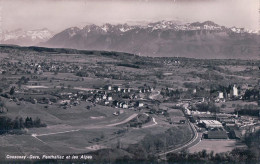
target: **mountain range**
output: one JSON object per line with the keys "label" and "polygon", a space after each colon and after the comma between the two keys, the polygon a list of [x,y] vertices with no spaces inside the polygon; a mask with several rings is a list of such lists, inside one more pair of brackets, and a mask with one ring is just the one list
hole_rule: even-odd
{"label": "mountain range", "polygon": [[77,27],[72,27],[54,35],[47,29],[35,30],[27,31],[19,30],[7,33],[1,39],[3,44],[34,45],[53,48],[68,48],[84,50],[118,51],[123,52],[146,56],[159,57],[183,57],[196,58],[219,59],[235,58],[244,59],[259,59],[258,43],[259,37],[257,31],[252,31],[241,28],[232,27],[230,28],[219,25],[211,21],[181,24],[171,21],[158,21],[160,22],[149,23],[145,25],[137,25],[119,24],[115,25],[111,24],[105,24],[101,26],[95,25],[94,24],[85,26],[81,28]]}
{"label": "mountain range", "polygon": [[117,51],[130,53],[147,56],[160,57],[168,57],[173,56],[199,58],[234,58],[251,59],[259,58],[258,47],[258,40],[259,36],[256,31],[251,31],[241,28],[232,27],[232,28],[221,26],[211,21],[190,23],[181,25],[175,23],[171,21],[159,21],[161,22],[150,23],[144,26],[130,26],[126,24],[113,25],[109,24],[105,24],[101,26],[93,25],[88,25],[82,28],[75,27],[69,28],[55,35],[46,42],[39,45],[55,48],[71,48],[87,50],[94,50]]}
{"label": "mountain range", "polygon": [[0,32],[0,40],[1,44],[14,44],[24,46],[30,46],[35,45],[41,42],[45,42],[49,39],[55,34],[46,28],[42,28],[44,29],[30,30],[17,29],[12,31],[4,31]]}

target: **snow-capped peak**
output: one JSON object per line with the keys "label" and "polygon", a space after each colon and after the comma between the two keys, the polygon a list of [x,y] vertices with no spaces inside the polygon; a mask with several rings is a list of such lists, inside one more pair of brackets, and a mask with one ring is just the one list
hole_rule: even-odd
{"label": "snow-capped peak", "polygon": [[34,44],[36,44],[40,42],[45,41],[49,39],[53,36],[53,33],[47,29],[45,28],[41,29],[33,30],[27,30],[27,31],[22,29],[18,29],[11,31],[5,31],[1,33],[0,39],[1,43],[16,44],[17,44],[21,42],[25,43],[21,45],[27,45],[28,42],[29,45],[36,43]]}
{"label": "snow-capped peak", "polygon": [[108,32],[112,27],[112,25],[108,24],[103,24],[105,25],[101,26],[101,28],[104,32]]}
{"label": "snow-capped peak", "polygon": [[247,33],[254,34],[258,34],[258,31],[256,30],[250,30],[242,28],[232,27],[231,26],[230,30],[235,33]]}
{"label": "snow-capped peak", "polygon": [[47,29],[42,29],[40,30],[32,30],[26,31],[26,36],[31,36],[32,40],[41,39],[43,40],[51,38],[53,34]]}

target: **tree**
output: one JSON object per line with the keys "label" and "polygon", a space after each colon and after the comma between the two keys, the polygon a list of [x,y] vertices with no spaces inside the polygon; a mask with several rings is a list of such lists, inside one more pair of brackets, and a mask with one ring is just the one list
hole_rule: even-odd
{"label": "tree", "polygon": [[21,125],[18,117],[16,117],[14,121],[14,129],[21,129]]}
{"label": "tree", "polygon": [[21,128],[24,128],[24,123],[25,125],[23,118],[21,117],[20,116],[19,121]]}
{"label": "tree", "polygon": [[40,127],[41,126],[41,122],[40,118],[37,117],[33,122],[33,125],[36,127]]}
{"label": "tree", "polygon": [[11,87],[11,88],[9,92],[10,95],[13,95],[15,92],[15,86]]}

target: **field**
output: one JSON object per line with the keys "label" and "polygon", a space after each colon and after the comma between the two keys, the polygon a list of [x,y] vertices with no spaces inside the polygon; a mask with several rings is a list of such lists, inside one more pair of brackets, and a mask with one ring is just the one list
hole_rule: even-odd
{"label": "field", "polygon": [[[122,124],[137,111],[132,110],[124,110],[124,112],[118,116],[114,116],[113,113],[119,110],[114,108],[101,106],[97,105],[90,110],[86,110],[85,106],[89,105],[88,102],[83,102],[79,105],[65,110],[54,105],[49,105],[49,108],[44,108],[44,105],[38,104],[33,105],[27,102],[25,102],[18,106],[13,102],[8,102],[6,99],[6,105],[8,109],[13,109],[4,115],[14,118],[17,116],[40,117],[48,126],[45,128],[38,128],[28,129],[26,134],[22,135],[8,135],[0,136],[1,140],[1,149],[0,154],[2,158],[6,155],[17,155],[21,154],[28,155],[37,155],[48,154],[46,155],[58,154],[56,155],[75,153],[73,154],[85,153],[103,148],[116,148],[118,144],[118,140],[120,140],[122,148],[126,148],[131,144],[135,144],[141,141],[147,134],[156,135],[164,132],[175,125],[169,125],[163,116],[152,116],[155,118],[156,124],[152,122],[145,124],[143,128],[128,128],[124,126],[116,126]],[[178,113],[175,117],[183,117],[181,112],[173,110]]]}
{"label": "field", "polygon": [[[8,155],[17,155],[21,154],[30,155],[55,154],[59,155],[87,153],[103,149],[119,149],[133,153],[143,150],[148,154],[152,155],[160,152],[164,149],[173,149],[190,141],[196,134],[190,127],[182,111],[182,106],[186,103],[181,103],[181,99],[190,99],[194,97],[210,97],[209,90],[220,85],[227,86],[234,83],[241,85],[246,81],[248,85],[257,84],[256,69],[260,61],[242,60],[210,60],[179,58],[159,58],[145,57],[123,53],[90,51],[85,52],[64,50],[60,51],[53,49],[47,51],[41,48],[36,49],[7,47],[1,47],[0,67],[3,72],[0,76],[1,101],[5,110],[0,115],[13,119],[17,117],[39,119],[48,127],[32,128],[24,128],[25,133],[20,135],[4,134],[0,136],[0,159]],[[217,152],[231,150],[235,144],[234,140],[216,141],[204,140],[189,150],[193,152],[204,149]],[[221,107],[222,103],[216,104],[225,112],[234,112],[236,105],[247,105],[252,103],[238,100],[234,102],[230,101],[225,103],[225,107]],[[148,121],[143,123],[137,118],[142,114]],[[130,126],[130,122],[134,120],[137,126]],[[111,90],[105,88],[109,85],[113,86]],[[196,93],[190,92],[196,88]]]}
{"label": "field", "polygon": [[188,149],[190,153],[198,152],[204,150],[206,150],[209,154],[212,150],[215,153],[227,152],[230,151],[235,148],[245,148],[246,146],[245,144],[237,143],[236,140],[202,140],[202,141],[192,147]]}
{"label": "field", "polygon": [[[39,113],[39,116],[44,119],[49,126],[45,128],[37,128],[28,130],[27,134],[23,135],[11,135],[1,136],[1,147],[3,148],[0,152],[1,157],[14,154],[37,155],[48,154],[46,155],[58,154],[56,155],[65,154],[71,154],[85,153],[103,148],[116,148],[120,138],[121,146],[127,148],[131,144],[139,143],[147,134],[152,134],[154,135],[162,133],[172,126],[156,125],[145,128],[135,129],[130,129],[122,133],[117,133],[123,128],[115,126],[108,126],[111,124],[123,121],[126,117],[130,116],[131,112],[126,112],[119,116],[107,116],[102,112],[103,117],[97,117],[101,113],[93,112],[83,113],[79,114],[73,113],[69,113],[60,115],[55,111],[55,116],[50,114],[51,113],[45,114]],[[43,114],[51,120],[50,122],[43,118]],[[32,135],[37,134],[37,137]],[[56,118],[54,123],[54,119],[50,118]]]}

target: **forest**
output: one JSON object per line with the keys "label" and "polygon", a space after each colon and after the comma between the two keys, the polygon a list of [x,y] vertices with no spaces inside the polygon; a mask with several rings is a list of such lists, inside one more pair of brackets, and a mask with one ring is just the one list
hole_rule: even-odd
{"label": "forest", "polygon": [[30,117],[26,117],[26,119],[24,119],[21,117],[17,117],[13,120],[10,118],[5,116],[1,116],[0,119],[0,135],[8,133],[9,134],[21,134],[23,129],[28,128],[33,128],[46,127],[47,125],[41,122],[40,118],[36,117],[38,118],[33,119]]}

